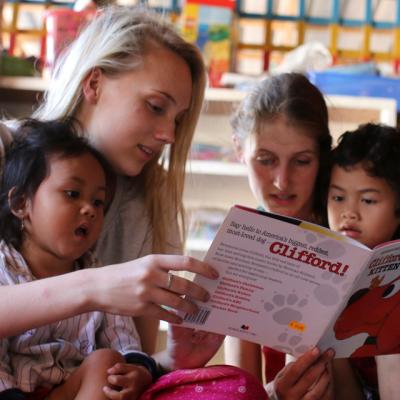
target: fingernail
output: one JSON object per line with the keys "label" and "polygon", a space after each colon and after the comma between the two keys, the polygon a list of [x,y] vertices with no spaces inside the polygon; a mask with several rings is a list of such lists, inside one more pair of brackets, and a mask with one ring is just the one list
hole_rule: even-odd
{"label": "fingernail", "polygon": [[311,354],[314,356],[316,356],[320,354],[320,349],[319,351],[318,347],[314,347],[312,350]]}
{"label": "fingernail", "polygon": [[334,349],[331,349],[331,348],[327,350],[327,354],[330,358],[334,358],[335,354],[335,353]]}
{"label": "fingernail", "polygon": [[210,294],[208,293],[207,292],[204,296],[204,302],[206,302],[210,300]]}
{"label": "fingernail", "polygon": [[219,273],[214,269],[212,267],[211,271],[212,275],[214,278],[218,278],[219,277]]}

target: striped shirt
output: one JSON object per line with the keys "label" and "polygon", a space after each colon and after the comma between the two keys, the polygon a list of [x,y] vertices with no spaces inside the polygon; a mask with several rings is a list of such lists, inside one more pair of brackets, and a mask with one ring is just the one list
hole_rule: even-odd
{"label": "striped shirt", "polygon": [[[30,330],[16,336],[7,338],[0,341],[0,391],[12,388],[18,388],[26,392],[33,392],[37,386],[51,387],[64,381],[81,363],[90,353],[99,348],[109,348],[119,351],[122,355],[134,351],[140,351],[140,340],[134,324],[132,318],[105,313],[96,311],[82,314],[45,326]],[[22,256],[12,247],[0,241],[0,285],[13,285],[35,280]],[[97,266],[94,258],[88,253],[84,262],[85,267]]]}

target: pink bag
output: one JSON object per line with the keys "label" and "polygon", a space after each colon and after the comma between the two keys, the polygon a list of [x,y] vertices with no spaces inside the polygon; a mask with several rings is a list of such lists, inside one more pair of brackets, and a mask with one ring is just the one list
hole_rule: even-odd
{"label": "pink bag", "polygon": [[229,399],[242,400],[268,400],[268,397],[261,383],[252,375],[236,367],[225,365],[218,365],[203,368],[195,369],[178,370],[165,375],[158,379],[140,398],[140,400],[173,400],[177,399],[182,400],[225,400]]}

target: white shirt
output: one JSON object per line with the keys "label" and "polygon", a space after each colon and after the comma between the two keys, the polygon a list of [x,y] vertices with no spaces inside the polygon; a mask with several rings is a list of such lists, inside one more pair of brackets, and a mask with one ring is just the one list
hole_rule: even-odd
{"label": "white shirt", "polygon": [[[134,351],[140,351],[140,340],[133,322],[131,318],[99,312],[90,312],[66,319],[47,326],[40,327],[0,341],[0,391],[12,388],[18,388],[26,392],[33,392],[37,386],[51,387],[64,381],[81,363],[90,353],[99,348],[111,348],[125,354]],[[14,248],[7,246],[4,242],[0,242],[0,285],[13,285],[35,280],[23,258]],[[93,258],[89,254],[84,261],[85,267],[96,266]]]}

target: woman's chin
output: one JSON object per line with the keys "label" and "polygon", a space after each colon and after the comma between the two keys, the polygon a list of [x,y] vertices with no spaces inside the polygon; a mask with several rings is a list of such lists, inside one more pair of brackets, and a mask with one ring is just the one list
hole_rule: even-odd
{"label": "woman's chin", "polygon": [[143,170],[145,164],[141,163],[134,163],[136,164],[124,165],[117,165],[113,166],[113,171],[119,175],[121,175],[129,177],[135,177],[139,175]]}

